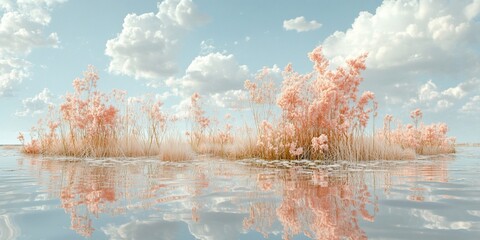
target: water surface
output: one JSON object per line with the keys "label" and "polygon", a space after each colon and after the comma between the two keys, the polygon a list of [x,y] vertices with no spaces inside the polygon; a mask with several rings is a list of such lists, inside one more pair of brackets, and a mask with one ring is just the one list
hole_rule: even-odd
{"label": "water surface", "polygon": [[377,161],[353,163],[342,161],[332,163],[299,161],[287,164],[281,161],[267,162],[258,160],[232,161],[202,157],[181,163],[165,162],[150,158],[128,159],[92,159],[58,158],[22,155],[16,148],[1,147],[0,152],[0,239],[254,239],[464,239],[480,239],[480,148],[469,147],[459,148],[456,154],[424,158],[414,161]]}

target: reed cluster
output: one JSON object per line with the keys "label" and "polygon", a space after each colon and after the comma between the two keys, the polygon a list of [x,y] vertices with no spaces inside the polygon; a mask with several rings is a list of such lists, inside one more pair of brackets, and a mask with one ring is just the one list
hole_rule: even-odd
{"label": "reed cluster", "polygon": [[[305,74],[296,73],[290,63],[282,72],[283,82],[277,89],[266,68],[252,81],[246,80],[245,85],[252,114],[254,126],[234,129],[231,116],[227,114],[221,121],[212,121],[203,108],[201,96],[196,92],[190,99],[189,129],[184,135],[176,130],[175,124],[179,119],[162,111],[163,103],[153,97],[127,98],[126,91],[114,90],[108,94],[97,90],[98,72],[90,65],[82,77],[73,81],[74,93],[67,93],[58,109],[52,107],[47,118],[31,130],[31,141],[27,142],[21,133],[18,138],[22,143],[24,152],[33,154],[62,155],[85,157],[113,157],[158,156],[166,160],[180,160],[190,158],[194,153],[207,154],[236,159],[254,157],[265,159],[310,159],[331,160],[408,159],[415,158],[415,154],[434,154],[455,152],[455,139],[447,137],[448,127],[444,123],[425,125],[421,121],[423,115],[419,108],[411,113],[413,124],[403,125],[397,121],[396,128],[391,128],[393,117],[388,114],[384,119],[383,129],[375,130],[375,120],[378,106],[374,93],[367,91],[360,93],[359,87],[363,80],[361,73],[365,68],[366,54],[361,55],[332,70],[329,60],[324,57],[320,46],[308,54],[313,64],[313,70]],[[373,118],[373,132],[366,131],[367,125]]]}

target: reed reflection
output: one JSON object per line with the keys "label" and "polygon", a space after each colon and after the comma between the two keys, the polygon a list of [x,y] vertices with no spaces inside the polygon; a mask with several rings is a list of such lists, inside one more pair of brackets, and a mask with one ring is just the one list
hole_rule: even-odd
{"label": "reed reflection", "polygon": [[[274,205],[263,202],[251,204],[250,215],[244,221],[244,227],[248,229],[255,229],[267,237],[274,220],[278,219],[283,227],[283,239],[289,239],[294,236],[300,234],[316,239],[339,239],[343,238],[358,239],[365,239],[367,234],[359,227],[358,220],[359,216],[368,221],[373,221],[378,208],[376,201],[371,195],[365,182],[363,176],[347,174],[343,176],[329,176],[327,172],[318,170],[308,174],[296,169],[291,169],[280,174],[258,175],[258,187],[265,191],[271,191],[283,197],[279,204]],[[366,209],[370,205],[371,211]]]}
{"label": "reed reflection", "polygon": [[[36,157],[27,159],[33,174],[37,175],[40,184],[46,185],[51,196],[60,200],[61,206],[71,218],[71,229],[85,237],[90,237],[95,229],[91,219],[102,217],[101,214],[120,215],[136,209],[152,209],[158,204],[181,200],[195,195],[203,185],[192,184],[192,186],[174,184],[172,180],[185,178],[190,175],[187,168],[180,165],[172,166],[165,166],[152,162],[147,162],[131,164],[127,162],[121,163],[112,163],[108,161],[94,162],[89,162],[78,160],[41,159]],[[22,160],[18,163],[23,165],[26,160]]]}
{"label": "reed reflection", "polygon": [[367,239],[366,233],[359,226],[359,219],[371,222],[375,221],[375,215],[379,210],[378,197],[376,193],[376,189],[382,189],[387,196],[394,185],[407,184],[409,191],[406,198],[412,201],[425,201],[425,196],[430,190],[417,186],[419,182],[448,182],[448,164],[453,156],[449,156],[435,161],[413,163],[398,165],[378,165],[369,170],[375,171],[340,171],[333,173],[323,170],[315,170],[307,172],[299,167],[276,173],[259,173],[257,179],[257,190],[271,193],[282,197],[280,203],[258,202],[250,204],[249,215],[243,222],[245,229],[252,229],[261,233],[266,239],[274,230],[274,224],[277,219],[282,224],[283,239],[290,239],[296,235],[302,234],[313,239]]}
{"label": "reed reflection", "polygon": [[[365,231],[361,229],[360,221],[374,221],[379,208],[377,192],[381,190],[388,195],[392,186],[407,183],[409,190],[408,199],[415,201],[424,201],[428,190],[415,185],[421,181],[448,182],[448,161],[441,160],[415,164],[400,164],[367,166],[367,171],[350,171],[346,169],[338,171],[317,170],[308,170],[298,167],[287,169],[272,169],[251,167],[228,161],[215,162],[210,159],[193,162],[173,163],[145,160],[120,161],[114,160],[89,161],[33,158],[19,160],[20,165],[30,168],[32,173],[38,177],[39,183],[47,188],[52,198],[59,198],[62,207],[71,219],[71,229],[85,237],[90,237],[99,225],[94,221],[104,214],[111,216],[129,215],[136,211],[164,211],[174,215],[184,214],[176,219],[191,225],[209,225],[208,220],[200,218],[204,212],[229,211],[243,215],[243,233],[250,231],[260,232],[266,238],[281,230],[283,239],[289,239],[297,235],[304,235],[313,239],[367,239]],[[218,196],[228,196],[230,209],[216,207],[219,203],[212,197],[214,192]],[[246,194],[229,194],[234,188],[243,190]]]}

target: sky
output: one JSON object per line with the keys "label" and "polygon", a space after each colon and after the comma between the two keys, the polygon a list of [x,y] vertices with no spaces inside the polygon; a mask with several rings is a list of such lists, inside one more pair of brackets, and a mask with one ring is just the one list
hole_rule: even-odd
{"label": "sky", "polygon": [[292,63],[295,70],[304,73],[312,71],[312,65],[307,56],[308,52],[321,45],[324,53],[332,62],[333,67],[340,65],[347,59],[368,52],[367,69],[363,74],[365,79],[361,90],[373,90],[380,106],[378,115],[391,114],[407,123],[410,110],[423,109],[425,123],[446,122],[450,129],[449,135],[457,137],[457,142],[480,142],[480,0],[399,0],[395,1],[363,0],[318,1],[314,0],[270,0],[256,1],[184,0],[144,1],[122,0],[83,1],[61,0],[0,0],[0,144],[18,143],[16,137],[19,131],[28,131],[47,110],[50,104],[59,104],[64,94],[72,91],[72,80],[81,76],[89,64],[97,67],[100,77],[99,88],[107,92],[113,89],[127,89],[129,97],[152,93],[164,101],[166,112],[180,112],[186,100],[193,92],[200,92],[209,110],[230,109],[236,96],[242,93],[244,80],[253,78],[262,68],[267,67],[273,75],[278,75],[285,65]]}

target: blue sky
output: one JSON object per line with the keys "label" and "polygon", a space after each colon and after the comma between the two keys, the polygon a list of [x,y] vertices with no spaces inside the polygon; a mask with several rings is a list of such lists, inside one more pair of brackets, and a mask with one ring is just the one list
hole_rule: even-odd
{"label": "blue sky", "polygon": [[117,88],[128,90],[130,96],[138,96],[147,93],[162,95],[168,111],[175,112],[181,109],[181,101],[195,90],[203,94],[210,109],[228,105],[228,101],[242,86],[245,79],[250,78],[264,66],[271,68],[274,73],[291,61],[299,72],[309,72],[312,66],[306,54],[317,46],[322,45],[325,53],[335,65],[347,58],[369,51],[363,88],[374,91],[380,104],[380,116],[390,113],[408,123],[408,113],[415,108],[424,109],[424,122],[447,122],[450,127],[450,135],[457,137],[459,142],[480,142],[480,22],[480,0],[398,1],[365,0],[325,1],[304,0],[300,1],[240,1],[170,0],[160,1],[104,0],[100,1],[44,0],[0,0],[0,125],[0,144],[15,143],[18,131],[27,131],[45,111],[48,104],[59,104],[60,96],[71,90],[71,81],[82,74],[89,63],[96,66],[101,77],[100,86],[105,92]]}

